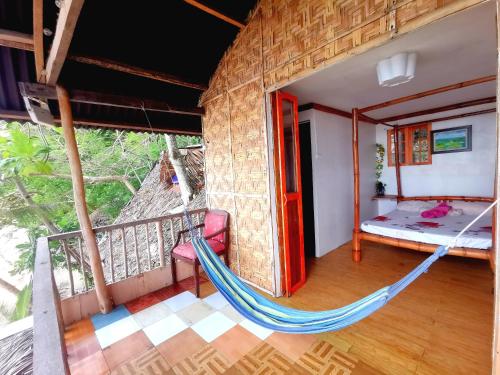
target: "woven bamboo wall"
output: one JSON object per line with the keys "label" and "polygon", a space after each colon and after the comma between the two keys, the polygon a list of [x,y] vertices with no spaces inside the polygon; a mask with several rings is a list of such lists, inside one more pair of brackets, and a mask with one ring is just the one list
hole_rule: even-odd
{"label": "woven bamboo wall", "polygon": [[206,151],[207,202],[209,206],[225,209],[231,213],[231,245],[230,256],[233,270],[247,280],[271,291],[275,291],[270,197],[265,106],[265,92],[280,87],[338,61],[382,44],[399,34],[409,32],[421,26],[481,2],[480,0],[261,0],[247,24],[223,57],[201,101],[207,111],[203,119],[203,129]]}

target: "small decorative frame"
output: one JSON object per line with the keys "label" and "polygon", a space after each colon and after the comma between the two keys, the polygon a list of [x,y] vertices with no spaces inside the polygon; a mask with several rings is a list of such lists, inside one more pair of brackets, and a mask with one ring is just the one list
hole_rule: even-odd
{"label": "small decorative frame", "polygon": [[472,125],[463,126],[431,131],[431,144],[432,154],[449,153],[471,151],[472,149]]}

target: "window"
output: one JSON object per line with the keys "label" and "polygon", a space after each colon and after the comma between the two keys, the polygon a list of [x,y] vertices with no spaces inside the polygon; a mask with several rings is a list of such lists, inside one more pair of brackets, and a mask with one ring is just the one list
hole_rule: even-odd
{"label": "window", "polygon": [[[409,127],[398,130],[399,148],[399,160],[401,166],[410,165],[418,165],[431,164],[432,160],[430,150],[430,139],[431,123]],[[395,145],[394,130],[388,130],[387,135],[388,153],[389,157],[388,162],[389,166],[395,166]]]}

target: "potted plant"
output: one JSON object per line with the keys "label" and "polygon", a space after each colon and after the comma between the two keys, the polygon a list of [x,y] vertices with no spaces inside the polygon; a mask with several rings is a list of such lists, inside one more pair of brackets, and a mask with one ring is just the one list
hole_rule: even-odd
{"label": "potted plant", "polygon": [[384,196],[385,194],[385,190],[386,184],[381,181],[376,181],[375,187],[376,191],[376,195],[379,196]]}
{"label": "potted plant", "polygon": [[385,194],[385,190],[386,184],[381,181],[380,180],[380,179],[382,175],[385,152],[385,149],[383,145],[377,143],[376,146],[376,163],[375,167],[376,169],[375,173],[376,179],[375,188],[377,197],[378,196],[384,196]]}

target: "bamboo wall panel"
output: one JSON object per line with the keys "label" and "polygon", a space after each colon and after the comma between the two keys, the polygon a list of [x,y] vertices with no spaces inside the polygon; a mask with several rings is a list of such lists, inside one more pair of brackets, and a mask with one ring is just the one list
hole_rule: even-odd
{"label": "bamboo wall panel", "polygon": [[205,169],[216,172],[206,176],[207,191],[231,192],[233,188],[233,175],[231,162],[229,109],[228,94],[222,94],[206,105],[206,114],[204,120],[204,139],[206,148],[205,157]]}
{"label": "bamboo wall panel", "polygon": [[268,177],[266,154],[262,141],[266,137],[265,132],[263,116],[264,104],[261,85],[261,81],[254,81],[229,92],[231,113],[230,111],[231,122],[232,151],[234,174],[234,192],[242,194],[253,194],[267,195]]}
{"label": "bamboo wall panel", "polygon": [[272,263],[272,253],[270,247],[270,229],[269,214],[270,210],[269,199],[265,198],[250,198],[242,196],[236,196],[235,200],[238,215],[237,219],[238,231],[238,239],[240,262],[241,276],[245,279],[250,281],[268,290],[272,290],[272,279],[273,272]]}
{"label": "bamboo wall panel", "polygon": [[257,13],[247,27],[241,31],[230,53],[227,58],[226,66],[227,74],[227,84],[230,89],[246,83],[256,78],[262,77],[262,54],[261,31],[260,14]]}
{"label": "bamboo wall panel", "polygon": [[399,0],[398,3],[402,6],[398,7],[397,16],[397,22],[400,27],[407,23],[421,16],[431,13],[436,10],[442,8],[457,1],[452,0],[422,0],[417,2],[415,1]]}
{"label": "bamboo wall panel", "polygon": [[232,215],[231,260],[239,256],[241,276],[271,291],[274,277],[271,234],[271,213],[265,113],[265,90],[274,89],[336,62],[387,42],[397,34],[391,27],[407,32],[480,2],[482,0],[398,0],[394,3],[390,0],[261,0],[249,20],[245,28],[241,30],[232,46],[227,50],[200,101],[207,111],[202,120],[206,149],[206,171],[208,203],[211,207],[216,207],[228,210]]}
{"label": "bamboo wall panel", "polygon": [[[204,102],[222,95],[222,94],[227,92],[226,75],[226,63],[220,63],[216,69],[210,81],[210,85],[208,89],[203,93],[202,101]],[[227,53],[226,53],[221,60],[221,62],[225,61]]]}

